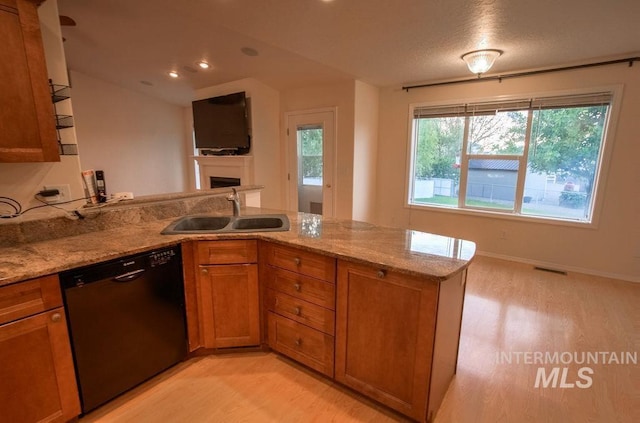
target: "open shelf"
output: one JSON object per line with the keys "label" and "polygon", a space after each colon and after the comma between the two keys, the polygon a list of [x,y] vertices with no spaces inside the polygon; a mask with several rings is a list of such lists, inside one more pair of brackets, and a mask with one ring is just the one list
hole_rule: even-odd
{"label": "open shelf", "polygon": [[74,126],[73,116],[67,115],[56,115],[56,129],[59,129],[70,128]]}
{"label": "open shelf", "polygon": [[50,84],[51,90],[52,102],[55,103],[65,100],[70,98],[70,87],[65,85]]}

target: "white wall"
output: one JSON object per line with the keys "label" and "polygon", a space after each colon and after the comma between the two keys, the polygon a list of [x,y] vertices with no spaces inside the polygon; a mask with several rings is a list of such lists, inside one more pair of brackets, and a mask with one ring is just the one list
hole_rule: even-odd
{"label": "white wall", "polygon": [[99,169],[104,171],[108,195],[118,192],[133,192],[135,196],[188,191],[187,156],[186,145],[184,141],[184,108],[147,96],[77,72],[71,71],[75,119],[82,169]]}
{"label": "white wall", "polygon": [[[316,86],[287,90],[281,93],[281,117],[287,112],[300,111],[331,107],[337,107],[336,122],[336,160],[334,165],[336,169],[336,178],[334,182],[335,198],[335,216],[341,218],[352,218],[353,212],[353,188],[354,136],[354,124],[355,118],[354,113],[355,95],[354,80],[342,83]],[[286,132],[284,128],[280,135],[282,142],[281,156],[286,158]],[[288,181],[283,177],[283,191],[287,189],[286,183],[296,183],[296,178]],[[286,127],[286,123],[282,122],[282,128]],[[284,160],[282,166],[286,166]]]}
{"label": "white wall", "polygon": [[376,183],[377,177],[376,173],[378,140],[378,125],[379,89],[375,87],[360,81],[355,81],[355,108],[354,133],[353,193],[353,219],[371,222],[375,220],[376,192]]}
{"label": "white wall", "polygon": [[[407,227],[469,239],[477,243],[479,251],[501,256],[554,265],[560,268],[580,270],[640,281],[640,200],[638,196],[640,145],[640,67],[619,65],[505,80],[501,83],[493,81],[418,89],[405,92],[396,87],[382,90],[380,98],[380,134],[377,173],[377,197],[378,222],[387,225]],[[432,211],[405,208],[409,111],[409,103],[448,101],[460,99],[478,98],[605,86],[624,84],[624,93],[616,129],[612,154],[606,179],[604,202],[597,228],[581,228]],[[507,239],[500,239],[501,231],[506,231]]]}
{"label": "white wall", "polygon": [[[284,209],[285,205],[282,190],[282,181],[284,177],[284,161],[281,156],[279,107],[280,97],[279,92],[255,79],[249,78],[241,80],[196,90],[194,101],[241,91],[245,91],[246,95],[251,98],[251,120],[252,134],[250,154],[254,156],[254,172],[255,184],[264,186],[261,196],[261,206],[267,208]],[[192,125],[192,114],[188,113],[188,117]]]}
{"label": "white wall", "polygon": [[[0,163],[0,196],[12,197],[22,203],[24,209],[41,204],[32,197],[46,185],[70,184],[72,198],[83,198],[84,194],[82,186],[78,156],[62,156],[60,162],[46,163]],[[38,9],[49,78],[56,84],[67,85],[66,63],[63,50],[58,14],[57,1],[50,0],[43,3]],[[54,213],[60,213],[58,209],[46,207],[29,212],[25,217],[38,217]],[[64,143],[75,143],[75,128],[63,129],[60,133]],[[60,114],[72,114],[71,100],[66,100],[58,104]],[[62,206],[68,208],[73,208],[83,204],[82,202]],[[1,208],[3,213],[9,209]]]}

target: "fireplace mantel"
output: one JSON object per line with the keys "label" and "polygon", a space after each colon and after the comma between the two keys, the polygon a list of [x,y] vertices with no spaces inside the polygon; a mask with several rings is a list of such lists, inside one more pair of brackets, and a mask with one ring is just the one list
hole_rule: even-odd
{"label": "fireplace mantel", "polygon": [[236,156],[193,156],[199,167],[200,183],[201,189],[210,189],[209,178],[214,177],[239,178],[241,181],[241,185],[254,185],[253,156],[249,155],[240,155]]}
{"label": "fireplace mantel", "polygon": [[[199,170],[200,189],[204,190],[211,189],[210,182],[210,177],[236,178],[240,179],[240,185],[254,185],[254,164],[252,155],[231,155],[227,156],[192,156],[196,162]],[[250,203],[248,197],[246,202]],[[255,201],[250,202],[255,204]]]}

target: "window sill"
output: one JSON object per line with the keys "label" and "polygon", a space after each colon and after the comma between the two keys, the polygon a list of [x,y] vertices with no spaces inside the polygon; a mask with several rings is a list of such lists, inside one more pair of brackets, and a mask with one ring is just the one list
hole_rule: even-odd
{"label": "window sill", "polygon": [[413,210],[473,216],[477,217],[492,218],[524,222],[528,223],[545,224],[586,229],[597,229],[596,215],[590,222],[584,222],[566,219],[538,216],[519,215],[512,213],[492,211],[491,210],[466,208],[464,209],[422,204],[415,204],[405,203],[404,207]]}

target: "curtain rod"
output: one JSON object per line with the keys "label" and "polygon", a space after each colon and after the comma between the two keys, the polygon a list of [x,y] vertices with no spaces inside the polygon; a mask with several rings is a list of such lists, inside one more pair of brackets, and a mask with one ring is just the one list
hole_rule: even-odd
{"label": "curtain rod", "polygon": [[441,82],[408,86],[404,86],[401,88],[407,92],[412,89],[465,83],[485,81],[495,81],[502,82],[503,79],[527,76],[555,72],[580,69],[601,66],[623,63],[628,63],[629,67],[632,67],[635,61],[640,61],[640,57],[631,57],[627,58],[601,62],[546,69],[529,71],[492,76],[485,77],[481,77],[459,80]]}

